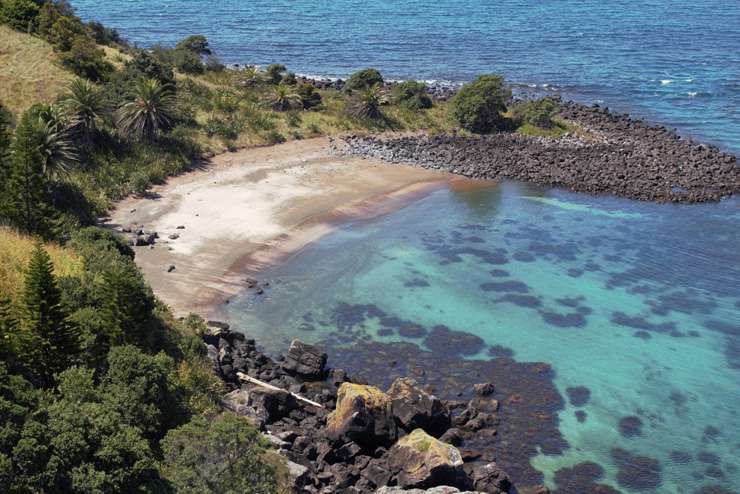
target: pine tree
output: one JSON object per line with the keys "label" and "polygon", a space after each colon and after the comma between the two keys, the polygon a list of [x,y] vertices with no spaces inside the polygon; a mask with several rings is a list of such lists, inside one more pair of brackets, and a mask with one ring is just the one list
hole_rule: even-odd
{"label": "pine tree", "polygon": [[4,193],[5,199],[4,215],[9,221],[11,225],[28,234],[38,234],[45,238],[53,237],[54,211],[51,205],[51,199],[46,178],[44,173],[43,158],[40,151],[43,145],[43,138],[44,134],[43,123],[38,117],[30,112],[26,112],[16,130],[15,139],[11,147],[11,153],[10,168]]}
{"label": "pine tree", "polygon": [[24,313],[22,323],[33,339],[33,348],[28,356],[33,360],[32,364],[43,384],[48,385],[52,384],[54,374],[66,369],[73,362],[79,351],[79,336],[76,330],[67,319],[67,315],[60,302],[61,296],[53,271],[52,261],[40,243],[33,251],[26,276],[23,298]]}
{"label": "pine tree", "polygon": [[15,354],[13,342],[17,335],[18,327],[17,321],[13,312],[10,301],[6,298],[0,298],[0,361],[10,363],[14,362],[15,358]]}
{"label": "pine tree", "polygon": [[7,207],[6,205],[7,199],[6,187],[10,172],[9,152],[11,142],[8,121],[5,108],[0,103],[0,223],[6,215]]}

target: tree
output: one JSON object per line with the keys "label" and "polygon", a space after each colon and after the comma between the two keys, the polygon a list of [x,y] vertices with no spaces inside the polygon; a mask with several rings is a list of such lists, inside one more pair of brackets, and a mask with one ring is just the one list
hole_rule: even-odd
{"label": "tree", "polygon": [[40,145],[38,150],[41,158],[42,171],[49,179],[58,179],[62,176],[68,174],[71,169],[79,164],[79,157],[72,141],[70,130],[66,128],[62,128],[54,121],[48,121],[38,128]]}
{"label": "tree", "polygon": [[164,456],[163,475],[181,494],[218,493],[266,494],[277,492],[277,482],[274,468],[263,461],[261,457],[265,450],[265,445],[257,430],[245,420],[227,412],[214,420],[208,421],[201,417],[195,417],[188,423],[169,432],[162,442]]}
{"label": "tree", "polygon": [[60,56],[62,64],[71,70],[77,75],[95,82],[99,82],[105,79],[114,71],[114,67],[105,58],[105,52],[95,44],[95,41],[88,36],[84,36],[80,35],[73,38],[69,51],[64,51]]}
{"label": "tree", "polygon": [[511,91],[505,84],[503,77],[498,75],[484,75],[479,77],[473,82],[464,85],[452,100],[452,118],[463,128],[474,133],[486,133],[504,128],[506,120],[501,114],[507,110],[507,105],[511,98]]}
{"label": "tree", "polygon": [[300,98],[304,109],[307,110],[316,107],[322,103],[322,96],[316,89],[313,85],[309,84],[302,84],[298,86],[296,91]]}
{"label": "tree", "polygon": [[25,32],[33,32],[36,27],[36,20],[39,13],[39,7],[38,3],[31,0],[3,0],[0,4],[0,21],[8,25],[17,30]]}
{"label": "tree", "polygon": [[47,159],[42,153],[47,143],[48,130],[43,122],[31,111],[27,111],[23,116],[16,130],[15,139],[11,147],[11,164],[5,189],[3,214],[11,225],[28,234],[38,234],[45,238],[52,238],[54,229],[54,216],[46,177],[44,171],[44,165]]}
{"label": "tree", "polygon": [[84,144],[89,145],[97,132],[98,128],[98,123],[104,120],[108,110],[103,93],[90,83],[84,80],[76,79],[69,84],[68,92],[65,96],[64,100],[71,119],[71,127],[75,134],[78,135]]}
{"label": "tree", "polygon": [[37,244],[32,253],[25,279],[22,301],[23,315],[21,322],[24,330],[29,332],[33,339],[35,367],[42,384],[48,386],[54,383],[54,374],[62,371],[74,362],[79,349],[78,332],[67,320],[67,315],[61,304],[61,296],[53,270],[51,260],[41,244]]}
{"label": "tree", "polygon": [[301,98],[291,86],[279,84],[273,88],[272,93],[267,99],[267,103],[274,111],[286,111],[298,108],[302,106]]}
{"label": "tree", "polygon": [[161,133],[172,128],[175,118],[175,100],[171,91],[155,79],[144,79],[137,83],[134,93],[134,100],[123,105],[119,110],[118,125],[121,131],[133,138],[151,142],[156,140]]}
{"label": "tree", "polygon": [[519,104],[513,109],[516,117],[520,122],[542,128],[550,128],[554,126],[553,117],[559,108],[553,98],[546,97],[533,101],[526,101]]}
{"label": "tree", "polygon": [[361,91],[350,104],[350,114],[356,118],[365,118],[373,120],[378,119],[383,117],[380,106],[386,104],[388,99],[378,83]]}
{"label": "tree", "polygon": [[281,64],[270,64],[266,69],[266,75],[267,81],[273,84],[279,84],[281,81],[283,76],[281,75],[287,70],[285,66]]}
{"label": "tree", "polygon": [[346,92],[350,92],[358,90],[365,90],[376,85],[381,86],[384,82],[382,75],[377,69],[371,68],[366,68],[353,73],[348,79],[345,84],[344,89]]}
{"label": "tree", "polygon": [[405,81],[394,86],[392,90],[392,94],[394,102],[411,110],[415,110],[431,108],[433,104],[427,92],[427,88],[425,84],[417,81]]}
{"label": "tree", "polygon": [[189,51],[199,56],[205,56],[212,55],[212,50],[210,49],[208,41],[206,37],[202,35],[192,35],[177,43],[176,49]]}
{"label": "tree", "polygon": [[18,332],[18,322],[9,299],[5,298],[0,298],[0,362],[12,363],[15,359],[14,341]]}
{"label": "tree", "polygon": [[9,125],[7,113],[4,107],[0,103],[0,217],[3,217],[7,207],[6,204],[8,198],[6,188],[10,175],[10,158],[11,136],[9,129]]}

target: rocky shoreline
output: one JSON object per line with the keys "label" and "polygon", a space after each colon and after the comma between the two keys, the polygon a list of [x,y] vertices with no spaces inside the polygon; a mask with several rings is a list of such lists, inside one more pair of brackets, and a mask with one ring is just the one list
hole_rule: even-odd
{"label": "rocky shoreline", "polygon": [[[340,369],[326,369],[327,354],[316,347],[294,340],[286,354],[274,359],[257,350],[255,341],[229,329],[225,323],[211,322],[209,332],[203,337],[215,371],[232,389],[223,399],[224,407],[245,417],[266,434],[267,438],[288,461],[289,472],[296,492],[311,493],[426,492],[440,494],[471,491],[498,494],[544,494],[550,491],[542,485],[517,491],[510,477],[496,463],[494,458],[483,458],[481,454],[461,447],[468,439],[494,436],[500,423],[500,408],[505,405],[495,399],[495,383],[483,382],[473,386],[471,400],[440,400],[412,378],[396,378],[386,392],[352,377]],[[255,379],[266,385],[255,384]]]}
{"label": "rocky shoreline", "polygon": [[559,116],[579,127],[583,131],[554,139],[509,133],[501,133],[477,137],[454,135],[420,135],[399,137],[351,135],[334,144],[334,153],[380,159],[388,162],[446,171],[476,179],[508,179],[526,181],[545,186],[563,187],[574,191],[595,194],[610,194],[644,201],[687,203],[719,201],[723,197],[740,192],[740,169],[736,157],[715,147],[684,138],[664,126],[653,126],[624,114],[615,113],[597,105],[589,106],[573,102],[559,102]]}

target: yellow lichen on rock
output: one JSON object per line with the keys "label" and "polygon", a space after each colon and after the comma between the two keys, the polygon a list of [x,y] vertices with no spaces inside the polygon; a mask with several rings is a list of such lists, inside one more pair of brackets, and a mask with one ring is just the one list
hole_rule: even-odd
{"label": "yellow lichen on rock", "polygon": [[463,463],[462,457],[458,449],[429,435],[421,429],[417,429],[397,441],[389,452],[389,465],[393,471],[397,472],[397,480],[399,485],[403,487],[432,487],[438,485],[453,485],[460,474]]}
{"label": "yellow lichen on rock", "polygon": [[369,410],[388,409],[390,405],[390,401],[387,395],[378,388],[373,386],[350,383],[342,383],[337,393],[336,409],[327,417],[327,426],[331,429],[339,429],[356,410],[354,404],[356,399],[359,398],[363,399],[365,409]]}

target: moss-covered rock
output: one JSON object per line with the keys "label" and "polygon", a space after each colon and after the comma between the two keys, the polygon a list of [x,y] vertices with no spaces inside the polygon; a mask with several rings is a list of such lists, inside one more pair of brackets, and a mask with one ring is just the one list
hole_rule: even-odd
{"label": "moss-covered rock", "polygon": [[371,386],[349,383],[343,383],[338,390],[336,408],[327,418],[327,434],[330,439],[340,442],[354,441],[364,447],[372,448],[376,446],[393,444],[397,436],[397,429],[391,411],[391,403],[389,397],[378,388]]}
{"label": "moss-covered rock", "polygon": [[421,429],[416,429],[410,434],[400,439],[391,449],[388,454],[389,465],[396,474],[396,481],[400,487],[432,487],[440,485],[465,485],[465,475],[462,469],[463,462],[461,454],[458,449],[431,436]]}

